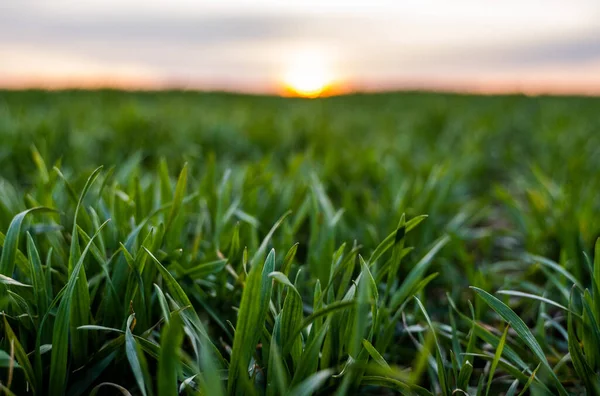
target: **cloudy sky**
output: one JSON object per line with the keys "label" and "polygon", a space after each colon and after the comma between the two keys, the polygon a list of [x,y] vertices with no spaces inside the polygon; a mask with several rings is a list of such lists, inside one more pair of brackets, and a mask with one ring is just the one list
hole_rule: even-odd
{"label": "cloudy sky", "polygon": [[529,90],[600,91],[600,0],[433,0],[407,1],[347,0],[343,1],[283,0],[279,1],[105,0],[80,1],[0,0],[0,86],[40,85],[50,87],[71,85],[168,86],[274,92],[290,70],[307,68],[306,73],[326,71],[328,77],[350,89],[382,89],[430,87],[466,88],[472,90]]}

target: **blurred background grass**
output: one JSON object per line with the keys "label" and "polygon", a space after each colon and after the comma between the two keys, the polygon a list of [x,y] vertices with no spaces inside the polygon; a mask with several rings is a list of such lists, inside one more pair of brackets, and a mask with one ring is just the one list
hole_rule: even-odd
{"label": "blurred background grass", "polygon": [[[600,185],[600,121],[596,114],[600,99],[572,97],[481,96],[418,93],[355,95],[310,100],[220,93],[85,91],[46,92],[31,90],[0,93],[0,176],[18,188],[17,197],[35,185],[35,163],[30,159],[32,142],[48,165],[60,161],[63,173],[80,175],[103,163],[107,167],[118,165],[116,173],[124,178],[139,165],[142,172],[155,168],[160,158],[166,158],[172,173],[189,161],[192,176],[202,179],[213,162],[218,175],[230,168],[244,175],[260,198],[253,214],[268,227],[287,209],[298,210],[313,173],[322,181],[335,208],[344,208],[339,240],[358,240],[367,247],[377,244],[396,224],[401,213],[411,216],[427,213],[430,217],[417,236],[421,242],[432,242],[460,213],[469,218],[475,230],[463,238],[477,238],[477,255],[470,262],[506,259],[506,244],[559,260],[562,250],[570,257],[581,257],[581,251],[589,251],[600,230],[600,224],[594,220],[600,210],[596,194]],[[19,203],[5,193],[2,200],[2,224],[5,228]]]}

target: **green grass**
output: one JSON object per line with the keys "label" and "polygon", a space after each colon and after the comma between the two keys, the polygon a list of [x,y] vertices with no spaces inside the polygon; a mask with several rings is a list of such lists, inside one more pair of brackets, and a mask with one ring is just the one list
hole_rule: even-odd
{"label": "green grass", "polygon": [[113,91],[26,92],[0,92],[0,393],[50,395],[116,394],[149,395],[203,394],[418,394],[600,394],[600,204],[600,98],[492,97],[410,93],[348,96],[313,100],[187,92],[133,93]]}

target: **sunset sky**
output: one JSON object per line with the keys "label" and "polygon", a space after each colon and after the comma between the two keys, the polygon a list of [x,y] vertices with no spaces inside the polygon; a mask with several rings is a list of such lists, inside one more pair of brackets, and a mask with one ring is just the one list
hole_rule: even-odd
{"label": "sunset sky", "polygon": [[0,2],[0,87],[36,86],[49,87],[103,85],[133,87],[171,87],[237,90],[257,92],[278,92],[283,83],[311,85],[320,81],[349,90],[366,90],[408,88],[435,88],[491,91],[500,90],[533,91],[600,92],[600,0],[484,0],[358,1],[171,1],[114,0],[76,1],[8,0]]}

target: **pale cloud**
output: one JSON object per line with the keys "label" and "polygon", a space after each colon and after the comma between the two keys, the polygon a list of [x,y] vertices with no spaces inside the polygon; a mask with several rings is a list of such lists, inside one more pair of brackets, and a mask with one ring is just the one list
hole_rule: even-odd
{"label": "pale cloud", "polygon": [[144,80],[216,88],[237,86],[270,89],[297,53],[308,50],[321,53],[338,78],[351,81],[355,85],[374,86],[408,80],[480,79],[504,77],[516,81],[526,81],[535,70],[545,70],[543,76],[552,76],[552,70],[563,79],[589,69],[600,61],[600,3],[596,1],[522,0],[488,1],[456,0],[451,2],[440,0],[405,1],[299,1],[179,1],[99,0],[83,2],[56,0],[51,2],[27,0],[0,4],[0,85],[11,79],[25,81],[29,75],[41,80],[45,73],[55,80],[113,76],[123,79],[138,76]]}

